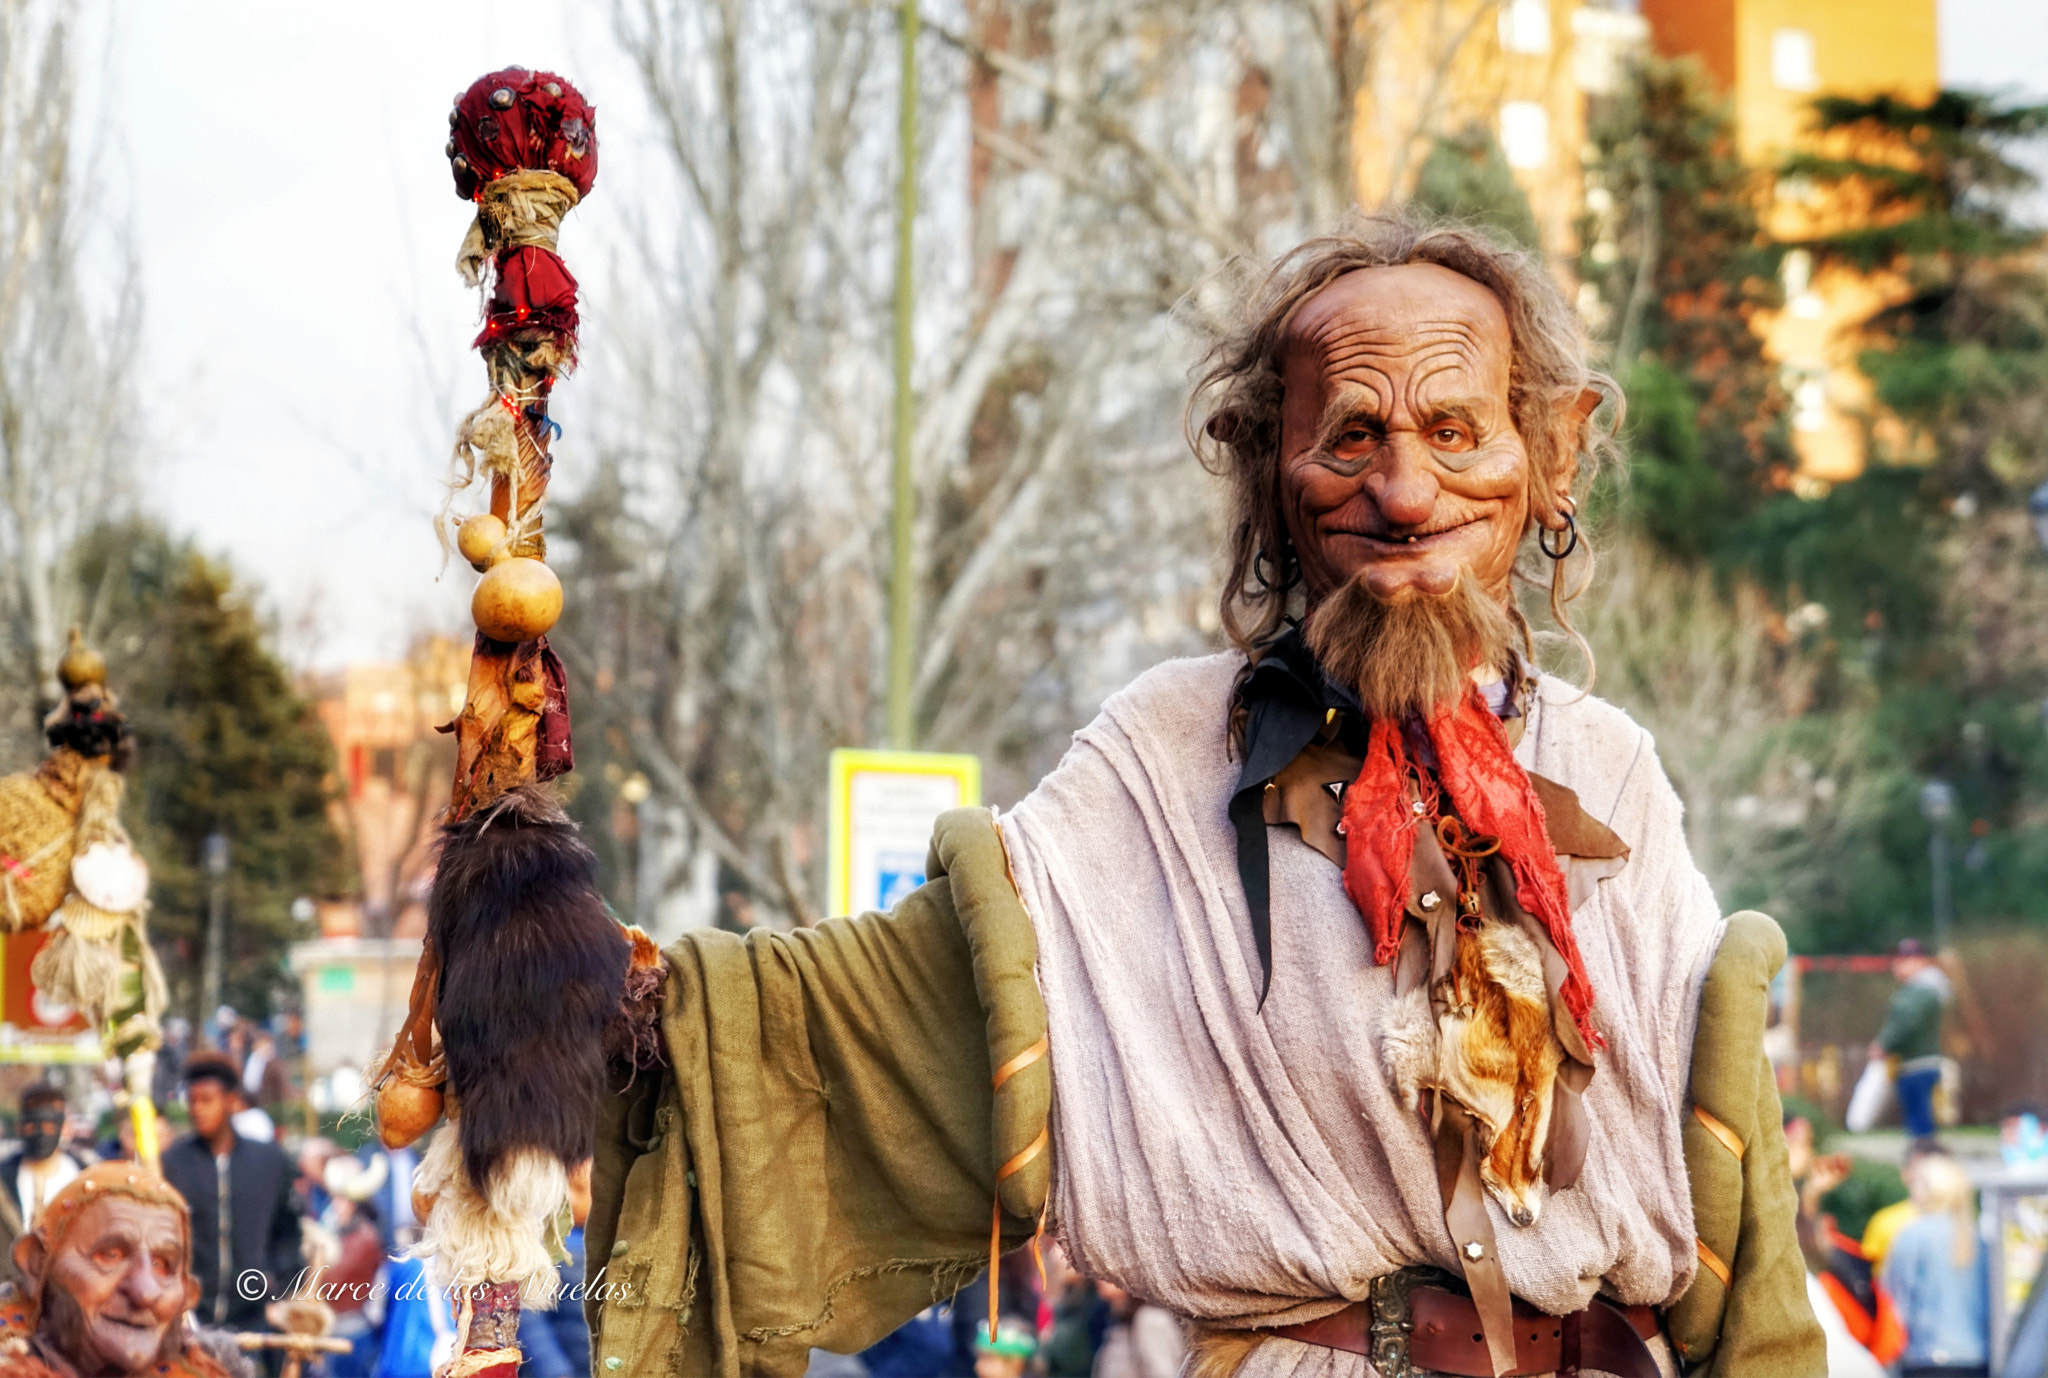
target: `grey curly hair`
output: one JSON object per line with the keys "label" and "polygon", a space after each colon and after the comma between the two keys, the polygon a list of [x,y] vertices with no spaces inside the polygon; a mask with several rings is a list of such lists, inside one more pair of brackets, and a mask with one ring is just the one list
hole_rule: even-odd
{"label": "grey curly hair", "polygon": [[[1480,229],[1456,223],[1429,223],[1397,211],[1355,216],[1336,231],[1307,241],[1280,259],[1241,301],[1241,324],[1214,342],[1202,363],[1183,418],[1189,443],[1204,465],[1228,483],[1229,564],[1221,600],[1221,622],[1233,645],[1251,654],[1279,635],[1286,621],[1294,558],[1279,506],[1279,452],[1283,390],[1281,353],[1290,323],[1300,306],[1345,273],[1365,268],[1425,263],[1449,268],[1490,289],[1505,309],[1511,333],[1510,415],[1531,459],[1533,502],[1548,508],[1554,476],[1575,447],[1579,467],[1575,486],[1583,491],[1604,464],[1618,459],[1622,395],[1614,379],[1590,366],[1575,312],[1535,255],[1504,245]],[[1558,624],[1584,648],[1563,607],[1584,587],[1564,593],[1562,561],[1552,570],[1550,604]],[[1606,402],[1572,437],[1577,415],[1570,403],[1591,388]]]}

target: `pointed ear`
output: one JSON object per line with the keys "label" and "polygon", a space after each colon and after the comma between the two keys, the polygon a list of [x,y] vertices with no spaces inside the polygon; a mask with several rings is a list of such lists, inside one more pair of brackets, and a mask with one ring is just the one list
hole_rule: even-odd
{"label": "pointed ear", "polygon": [[1204,424],[1204,429],[1210,438],[1222,444],[1231,444],[1247,437],[1250,429],[1248,420],[1241,411],[1235,408],[1223,408],[1212,414]]}
{"label": "pointed ear", "polygon": [[1564,524],[1559,516],[1567,507],[1578,472],[1578,455],[1587,421],[1607,398],[1598,388],[1588,387],[1555,403],[1555,412],[1559,445],[1556,468],[1543,486],[1547,491],[1532,494],[1541,524],[1553,530],[1561,530]]}
{"label": "pointed ear", "polygon": [[24,1233],[15,1243],[12,1250],[12,1259],[23,1293],[32,1300],[40,1301],[44,1271],[47,1260],[44,1242],[33,1233]]}

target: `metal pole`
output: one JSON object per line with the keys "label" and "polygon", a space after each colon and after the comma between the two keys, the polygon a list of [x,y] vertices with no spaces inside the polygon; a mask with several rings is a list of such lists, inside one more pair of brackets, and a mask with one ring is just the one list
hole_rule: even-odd
{"label": "metal pole", "polygon": [[888,736],[893,748],[911,749],[915,735],[913,696],[914,656],[913,634],[914,602],[912,544],[914,531],[915,501],[912,467],[912,443],[915,415],[912,387],[914,234],[917,193],[917,84],[916,51],[920,22],[917,0],[901,0],[899,14],[901,38],[897,260],[894,299],[894,428],[888,703]]}
{"label": "metal pole", "polygon": [[1949,840],[1945,827],[1938,821],[1930,832],[1930,856],[1932,867],[1932,911],[1934,952],[1939,953],[1947,951],[1952,919],[1952,900],[1949,863]]}
{"label": "metal pole", "polygon": [[1925,783],[1920,790],[1920,806],[1923,817],[1930,827],[1929,851],[1931,868],[1933,938],[1936,953],[1945,950],[1948,941],[1952,907],[1949,871],[1947,825],[1955,811],[1956,795],[1953,786],[1942,780],[1934,779]]}
{"label": "metal pole", "polygon": [[204,1028],[220,1005],[225,941],[225,880],[228,870],[229,848],[226,836],[214,832],[205,839],[202,857],[203,868],[209,878],[208,919],[202,981],[201,1003],[196,1027]]}

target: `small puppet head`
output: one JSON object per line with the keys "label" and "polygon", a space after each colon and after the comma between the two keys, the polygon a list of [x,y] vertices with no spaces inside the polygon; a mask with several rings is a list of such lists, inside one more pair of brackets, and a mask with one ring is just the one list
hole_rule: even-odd
{"label": "small puppet head", "polygon": [[139,1164],[111,1161],[88,1169],[56,1195],[31,1230],[15,1243],[13,1257],[25,1296],[38,1310],[36,1333],[43,1345],[82,1373],[124,1376],[148,1373],[180,1356],[185,1341],[183,1318],[197,1302],[202,1289],[190,1270],[189,1218],[183,1199],[162,1178]]}
{"label": "small puppet head", "polygon": [[133,734],[105,682],[106,670],[104,659],[84,644],[79,628],[71,627],[67,652],[57,667],[64,698],[44,721],[45,738],[52,749],[68,748],[89,759],[106,759],[115,771],[124,772],[133,764]]}

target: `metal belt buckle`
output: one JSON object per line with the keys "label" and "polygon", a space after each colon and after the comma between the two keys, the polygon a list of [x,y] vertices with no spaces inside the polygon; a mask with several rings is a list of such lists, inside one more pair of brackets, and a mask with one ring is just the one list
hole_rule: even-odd
{"label": "metal belt buckle", "polygon": [[1370,1361],[1381,1378],[1428,1378],[1423,1372],[1414,1368],[1409,1358],[1409,1344],[1413,1325],[1409,1297],[1416,1286],[1441,1285],[1448,1279],[1439,1269],[1412,1265],[1371,1280],[1369,1293],[1372,1312],[1369,1328]]}

